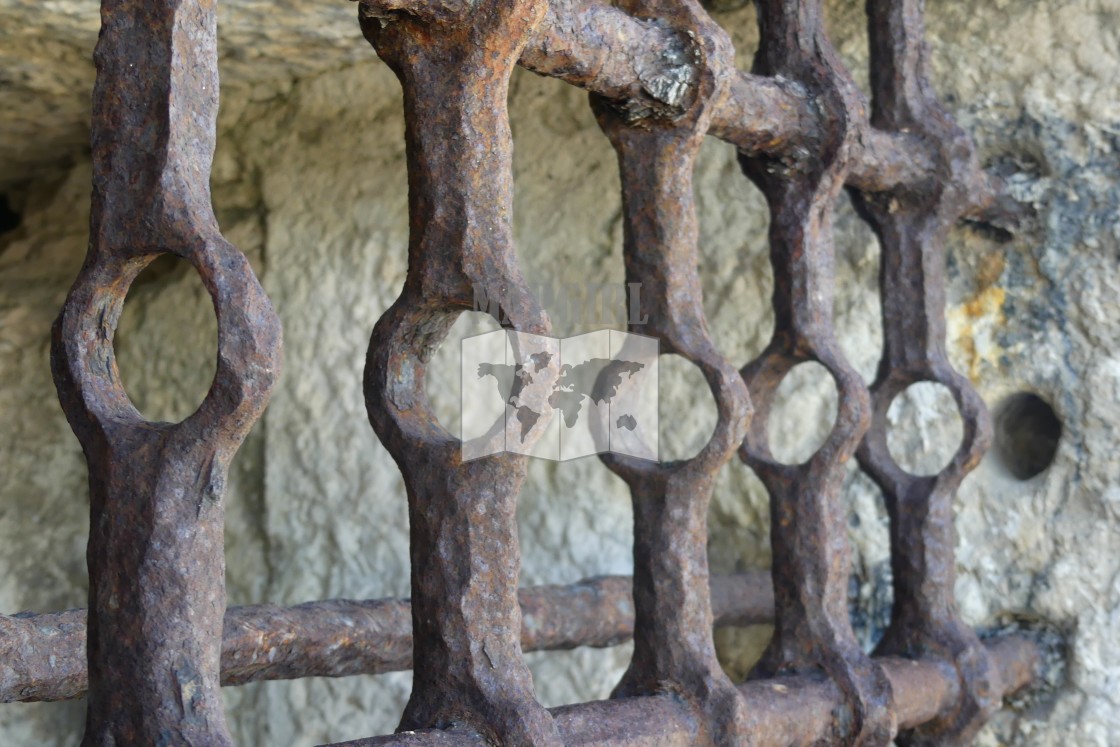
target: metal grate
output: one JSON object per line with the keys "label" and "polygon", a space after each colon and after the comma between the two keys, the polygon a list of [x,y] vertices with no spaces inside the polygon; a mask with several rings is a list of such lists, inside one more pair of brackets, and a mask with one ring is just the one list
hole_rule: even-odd
{"label": "metal grate", "polygon": [[[397,735],[355,742],[362,745],[749,745],[834,744],[967,744],[1007,694],[1030,682],[1038,652],[1020,637],[984,643],[959,619],[953,598],[953,493],[989,445],[991,425],[980,397],[945,358],[944,279],[945,234],[958,218],[1011,221],[1018,209],[977,165],[971,142],[940,105],[927,78],[921,0],[868,0],[872,83],[871,110],[827,39],[820,0],[757,0],[761,40],[752,73],[737,71],[728,35],[691,0],[388,0],[361,0],[363,34],[400,79],[404,95],[411,232],[408,276],[400,296],[374,327],[366,368],[365,391],[371,424],[405,475],[411,532],[412,598],[224,609],[221,501],[229,462],[266,403],[280,367],[279,321],[243,256],[220,237],[208,187],[218,95],[215,5],[208,0],[103,0],[93,118],[94,193],[89,254],[54,329],[52,364],[62,406],[85,451],[90,473],[89,612],[0,617],[0,701],[89,698],[85,745],[231,745],[218,688],[256,680],[414,669],[414,687]],[[497,317],[518,332],[549,334],[549,318],[522,278],[512,239],[511,139],[506,106],[509,78],[516,63],[589,90],[597,120],[617,152],[623,187],[626,282],[641,284],[643,331],[702,369],[720,415],[711,441],[693,459],[658,464],[610,453],[602,459],[631,488],[634,510],[634,576],[517,591],[519,552],[514,512],[527,458],[509,453],[463,462],[458,441],[440,427],[425,396],[425,365],[461,311],[472,309],[478,288],[501,301]],[[762,355],[739,371],[712,344],[702,310],[691,172],[707,134],[737,145],[743,172],[769,200],[776,331]],[[146,422],[127,400],[113,357],[112,337],[129,285],[146,264],[167,252],[193,263],[213,297],[219,324],[218,375],[200,411],[178,424]],[[832,205],[846,186],[881,240],[884,350],[876,382],[868,389],[843,356],[832,331]],[[884,491],[890,519],[895,604],[890,626],[873,657],[858,647],[847,614],[849,548],[839,491],[845,465],[853,456]],[[773,573],[708,579],[706,515],[715,475],[737,451],[768,487],[772,519]],[[886,415],[893,398],[914,382],[939,382],[953,393],[966,428],[963,444],[943,472],[924,478],[903,472],[886,449]],[[822,363],[838,385],[840,414],[825,444],[800,466],[776,462],[767,445],[767,417],[779,383],[795,364]],[[548,710],[537,702],[521,650],[612,645],[633,636],[635,654],[611,700]],[[720,668],[711,639],[712,626],[773,620],[775,635],[750,681],[736,686]]]}

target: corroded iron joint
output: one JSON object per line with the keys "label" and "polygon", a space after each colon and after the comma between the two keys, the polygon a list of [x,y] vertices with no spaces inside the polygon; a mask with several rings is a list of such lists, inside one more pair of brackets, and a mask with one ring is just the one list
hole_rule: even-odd
{"label": "corroded iron joint", "polygon": [[[726,102],[734,74],[734,49],[727,33],[713,21],[699,4],[685,0],[681,2],[667,2],[656,0],[630,0],[619,5],[639,20],[661,24],[671,30],[684,49],[681,69],[651,87],[667,91],[658,99],[669,105],[669,109],[636,116],[631,102],[610,100],[592,92],[592,100],[600,126],[617,147],[632,129],[639,128],[679,133],[681,137],[700,143],[706,137],[714,113]],[[650,80],[663,75],[657,72]]]}

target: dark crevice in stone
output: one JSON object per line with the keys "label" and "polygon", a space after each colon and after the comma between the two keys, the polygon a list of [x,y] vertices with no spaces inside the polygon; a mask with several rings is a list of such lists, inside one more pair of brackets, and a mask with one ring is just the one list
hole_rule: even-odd
{"label": "dark crevice in stone", "polygon": [[13,208],[7,195],[0,194],[0,236],[3,236],[17,229],[22,224],[22,217],[18,211]]}

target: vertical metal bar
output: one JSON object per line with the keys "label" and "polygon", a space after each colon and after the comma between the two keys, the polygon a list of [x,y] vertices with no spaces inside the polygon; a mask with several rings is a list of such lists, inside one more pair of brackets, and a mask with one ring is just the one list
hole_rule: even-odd
{"label": "vertical metal bar", "polygon": [[671,121],[652,121],[636,127],[607,100],[592,96],[597,119],[618,153],[623,195],[624,252],[628,287],[640,286],[643,305],[636,317],[649,323],[630,329],[658,337],[662,354],[679,354],[702,369],[720,413],[713,436],[701,452],[689,460],[654,463],[610,452],[602,460],[630,486],[634,511],[634,655],[612,698],[672,692],[692,704],[702,714],[700,744],[738,745],[748,740],[752,722],[742,697],[721,668],[714,650],[707,552],[707,512],[717,471],[731,458],[744,437],[751,410],[746,387],[737,370],[718,351],[708,335],[698,272],[698,233],[692,181],[694,166],[714,111],[728,95],[734,53],[728,37],[694,0],[630,2],[628,10],[667,21],[680,35],[692,38],[699,71],[688,113]]}
{"label": "vertical metal bar", "polygon": [[501,301],[498,320],[522,332],[548,334],[551,325],[522,279],[512,241],[512,144],[506,103],[510,73],[547,7],[546,0],[489,0],[477,3],[442,3],[406,15],[362,4],[360,12],[364,35],[399,77],[404,95],[410,219],[409,268],[402,294],[374,327],[366,365],[365,392],[371,424],[401,469],[409,496],[415,684],[399,729],[468,727],[503,745],[560,745],[550,714],[535,700],[531,678],[520,651],[521,617],[517,594],[520,555],[516,531],[515,505],[526,470],[526,457],[507,454],[462,462],[459,441],[442,429],[429,407],[424,387],[426,364],[461,310],[472,308],[476,286]]}
{"label": "vertical metal bar", "polygon": [[[204,0],[103,0],[101,36],[97,47],[92,136],[94,172],[90,243],[87,258],[54,327],[52,366],[61,404],[83,448],[89,469],[91,523],[87,557],[89,569],[89,698],[85,745],[231,744],[218,689],[224,606],[223,497],[229,461],[264,407],[279,369],[280,331],[278,319],[244,256],[222,239],[210,204],[209,169],[213,155],[218,94],[215,3]],[[191,262],[211,295],[218,318],[218,371],[206,399],[194,414],[178,424],[146,422],[127,399],[113,354],[113,336],[129,284],[152,259],[167,252]]]}
{"label": "vertical metal bar", "polygon": [[[881,277],[884,353],[872,392],[872,425],[857,454],[863,467],[883,491],[891,522],[891,546],[895,596],[892,620],[878,651],[885,654],[939,658],[954,665],[960,679],[960,693],[953,708],[900,740],[907,744],[940,745],[968,744],[999,705],[994,670],[986,649],[958,616],[954,595],[955,566],[952,497],[966,475],[975,467],[991,442],[991,424],[985,405],[967,379],[952,369],[945,352],[945,239],[951,227],[968,208],[970,176],[978,170],[971,141],[942,108],[928,80],[922,0],[869,0],[867,5],[870,35],[874,125],[889,132],[911,132],[934,144],[935,166],[926,182],[887,192],[856,194],[857,203],[877,233],[882,246]],[[916,382],[937,382],[952,391],[964,423],[964,439],[952,460],[939,474],[924,478],[906,473],[891,456],[887,444],[888,410],[895,397]]]}
{"label": "vertical metal bar", "polygon": [[[840,63],[824,30],[820,0],[757,0],[761,41],[755,64],[755,73],[786,76],[805,85],[821,116],[817,149],[785,161],[741,156],[743,170],[765,193],[771,212],[770,238],[774,283],[775,330],[771,342],[761,356],[742,370],[757,407],[741,453],[769,490],[776,621],[774,637],[754,673],[756,677],[823,669],[847,696],[847,709],[837,717],[830,744],[886,745],[895,731],[890,687],[884,673],[858,648],[847,613],[847,591],[850,563],[846,521],[840,493],[845,463],[853,454],[868,425],[869,403],[866,387],[839,350],[832,327],[833,279],[832,211],[834,203],[857,154],[861,102],[857,89]],[[793,366],[803,361],[819,361],[836,381],[839,397],[837,422],[823,446],[803,465],[783,465],[773,459],[767,441],[767,424],[776,388]]]}

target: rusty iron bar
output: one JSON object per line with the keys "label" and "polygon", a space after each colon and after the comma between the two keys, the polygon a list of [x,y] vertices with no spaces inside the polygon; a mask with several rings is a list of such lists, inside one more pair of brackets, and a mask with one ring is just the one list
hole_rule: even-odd
{"label": "rusty iron bar", "polygon": [[[792,673],[826,672],[844,694],[844,703],[826,737],[829,744],[875,747],[888,744],[897,732],[890,683],[879,666],[862,651],[852,631],[847,602],[850,559],[846,514],[840,493],[846,466],[867,429],[870,408],[867,387],[842,354],[833,330],[833,207],[860,149],[861,97],[824,31],[822,0],[757,0],[761,41],[755,64],[755,72],[799,80],[818,101],[824,126],[813,151],[794,163],[740,154],[742,170],[763,192],[770,208],[770,258],[774,274],[774,333],[765,351],[741,371],[758,408],[740,452],[744,461],[753,468],[769,492],[776,613],[775,632],[752,677],[774,677]],[[801,465],[780,464],[771,454],[767,433],[770,411],[779,384],[795,365],[810,361],[820,363],[835,381],[839,399],[836,422],[823,445]]]}
{"label": "rusty iron bar", "polygon": [[[94,56],[97,70],[92,121],[93,188],[90,242],[86,259],[54,327],[51,362],[60,401],[88,461],[90,494],[88,671],[89,689],[84,745],[196,744],[231,745],[219,689],[219,663],[224,609],[223,499],[229,463],[266,404],[280,365],[280,322],[244,256],[221,237],[210,201],[209,172],[214,150],[218,96],[215,3],[186,0],[102,0],[102,29]],[[195,413],[178,424],[148,422],[132,405],[122,385],[113,350],[113,336],[129,286],[143,268],[161,254],[174,254],[193,265],[212,298],[218,321],[218,370],[207,397]]]}
{"label": "rusty iron bar", "polygon": [[712,612],[708,589],[707,512],[717,473],[734,455],[745,434],[752,409],[747,389],[736,368],[719,352],[708,334],[699,275],[698,231],[692,181],[694,166],[715,110],[729,95],[734,52],[728,35],[709,18],[697,0],[630,0],[621,7],[644,18],[661,20],[688,33],[697,50],[696,74],[685,113],[671,121],[656,118],[639,127],[611,101],[594,94],[591,99],[599,125],[617,151],[622,188],[626,288],[642,287],[641,306],[636,318],[648,321],[630,330],[658,338],[660,354],[676,354],[700,368],[717,404],[718,420],[708,444],[692,459],[658,463],[609,452],[602,455],[603,462],[630,486],[634,517],[634,560],[635,646],[630,665],[610,697],[623,698],[672,692],[706,714],[696,743],[739,744],[748,739],[754,724],[745,702],[717,660],[712,634]]}
{"label": "rusty iron bar", "polygon": [[[690,747],[703,742],[704,727],[693,710],[671,692],[658,695],[587,703],[550,709],[568,747]],[[844,705],[845,697],[833,682],[822,676],[803,675],[751,681],[737,687],[759,726],[748,743],[754,747],[781,747],[832,744],[833,714]],[[943,662],[886,657],[877,660],[895,691],[895,705],[899,726],[910,730],[935,718],[958,698],[958,678]],[[1010,696],[1030,683],[1039,664],[1035,644],[1015,636],[995,641],[988,650],[998,678],[997,693]],[[483,737],[466,729],[441,731],[419,731],[338,743],[324,747],[483,747],[489,744]]]}
{"label": "rusty iron bar", "polygon": [[[287,607],[256,605],[228,608],[224,619],[221,664],[221,685],[236,686],[258,681],[312,677],[335,677],[403,671],[412,668],[411,605],[407,599],[327,600]],[[85,655],[87,611],[82,609],[56,613],[0,616],[0,703],[68,700],[85,696],[88,682]],[[583,646],[610,647],[631,639],[635,627],[631,577],[610,576],[587,579],[571,585],[549,585],[523,589],[517,592],[522,613],[521,647],[523,651],[564,650]],[[773,621],[773,596],[769,572],[752,572],[711,578],[713,626],[720,627],[762,624]]]}
{"label": "rusty iron bar", "polygon": [[476,288],[503,300],[495,319],[517,332],[549,335],[551,322],[525,284],[513,246],[512,141],[506,106],[510,76],[525,46],[547,11],[548,0],[491,0],[483,4],[452,0],[388,18],[363,6],[360,25],[369,43],[400,79],[404,101],[410,230],[408,271],[402,293],[374,327],[366,363],[364,390],[371,425],[401,469],[408,495],[414,649],[413,689],[400,724],[400,730],[468,725],[499,745],[548,747],[562,744],[552,717],[535,698],[531,676],[520,651],[521,613],[516,594],[520,564],[515,511],[528,457],[509,453],[463,462],[459,442],[441,427],[429,406],[425,385],[426,364],[460,313],[473,307]]}
{"label": "rusty iron bar", "polygon": [[[955,565],[952,561],[955,542],[952,500],[964,477],[977,465],[990,444],[992,427],[987,409],[970,382],[951,367],[946,351],[945,306],[945,240],[951,227],[968,210],[971,175],[978,171],[972,142],[943,109],[928,79],[928,49],[924,39],[923,0],[868,0],[874,124],[883,131],[906,133],[928,141],[935,159],[928,179],[888,191],[856,193],[856,204],[880,237],[884,352],[872,390],[872,424],[857,454],[861,465],[882,490],[890,519],[894,602],[890,625],[877,649],[881,654],[936,658],[952,665],[960,680],[959,696],[936,718],[900,738],[900,743],[918,745],[967,745],[1000,705],[995,666],[974,632],[960,620],[954,596]],[[954,397],[965,427],[962,442],[951,462],[935,476],[911,476],[893,460],[887,444],[888,412],[894,398],[917,382],[934,382],[947,387]]]}

